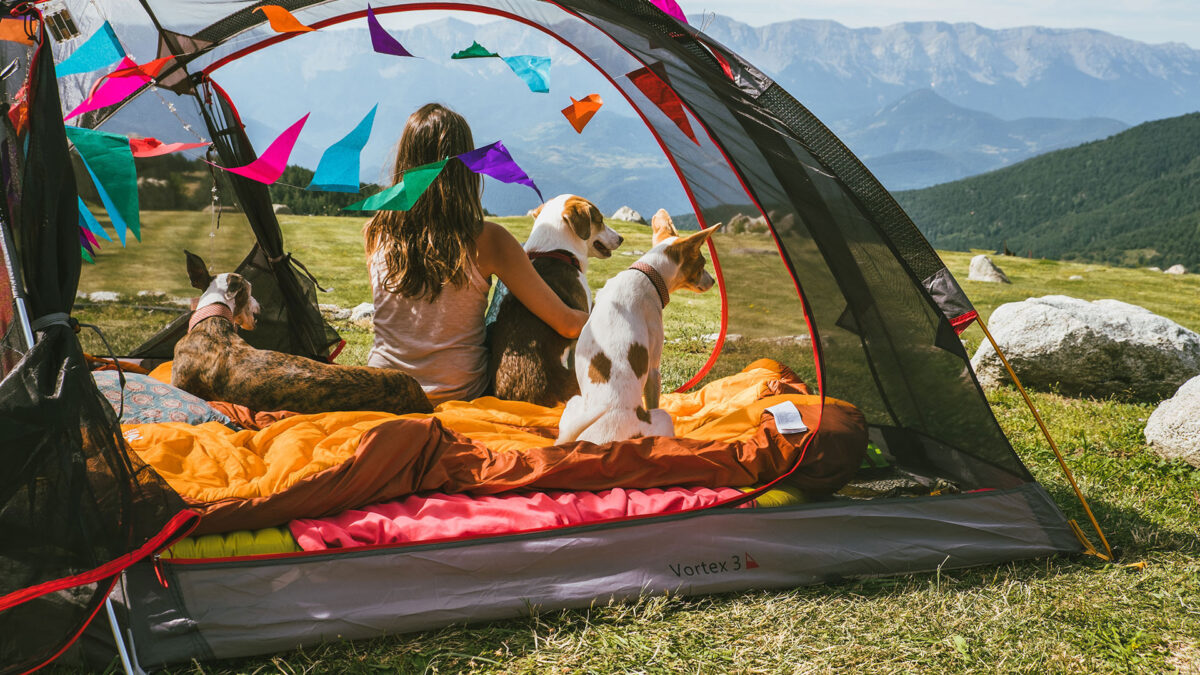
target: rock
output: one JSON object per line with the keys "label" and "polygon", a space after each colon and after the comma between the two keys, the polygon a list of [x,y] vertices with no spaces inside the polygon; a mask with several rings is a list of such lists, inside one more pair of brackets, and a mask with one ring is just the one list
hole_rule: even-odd
{"label": "rock", "polygon": [[638,212],[627,206],[621,206],[611,217],[612,220],[616,220],[646,224],[645,220]]}
{"label": "rock", "polygon": [[[1143,308],[1108,298],[1092,302],[1055,294],[999,306],[989,318],[990,330],[1024,385],[1044,389],[1057,386],[1063,394],[1157,401],[1170,396],[1183,382],[1200,373],[1200,335]],[[989,342],[984,342],[971,360],[981,385],[992,388],[1008,382],[1010,378]]]}
{"label": "rock", "polygon": [[1084,279],[1084,277],[1080,275],[1072,275],[1068,277],[1069,282],[1070,281],[1079,281]]}
{"label": "rock", "polygon": [[91,302],[95,303],[110,302],[116,302],[120,300],[120,294],[116,292],[106,291],[96,291],[89,294],[86,298]]}
{"label": "rock", "polygon": [[987,255],[981,254],[972,258],[969,265],[969,271],[968,280],[998,283],[1011,283],[1007,277],[991,260]]}
{"label": "rock", "polygon": [[273,202],[272,206],[273,212],[277,215],[289,215],[293,213],[292,209],[288,205],[284,204],[274,204]]}
{"label": "rock", "polygon": [[1151,415],[1144,430],[1144,435],[1152,451],[1167,459],[1181,459],[1194,466],[1200,467],[1200,375],[1189,380],[1180,387],[1173,397],[1162,402]]}
{"label": "rock", "polygon": [[140,300],[149,300],[151,301],[164,300],[168,297],[165,292],[154,290],[142,290],[137,292],[137,298]]}
{"label": "rock", "polygon": [[323,313],[336,320],[343,320],[350,319],[352,315],[352,310],[339,307],[338,305],[332,304],[319,304],[318,309]]}
{"label": "rock", "polygon": [[365,302],[358,305],[352,309],[349,317],[352,322],[372,322],[375,312],[374,304]]}
{"label": "rock", "polygon": [[1178,275],[1182,275],[1187,273],[1186,268],[1181,264],[1175,264],[1163,271],[1167,274]]}
{"label": "rock", "polygon": [[1162,272],[1162,269],[1156,266],[1152,266],[1147,268],[1148,271],[1160,273]]}

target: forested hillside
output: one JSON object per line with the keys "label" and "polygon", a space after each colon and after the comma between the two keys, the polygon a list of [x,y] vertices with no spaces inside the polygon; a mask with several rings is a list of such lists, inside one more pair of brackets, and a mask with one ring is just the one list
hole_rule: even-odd
{"label": "forested hillside", "polygon": [[897,193],[896,197],[936,248],[957,250],[1007,247],[1019,255],[1131,265],[1153,265],[1165,267],[1179,262],[1192,269],[1200,268],[1200,112],[1143,124],[1101,141],[1049,153],[1001,170],[929,188]]}

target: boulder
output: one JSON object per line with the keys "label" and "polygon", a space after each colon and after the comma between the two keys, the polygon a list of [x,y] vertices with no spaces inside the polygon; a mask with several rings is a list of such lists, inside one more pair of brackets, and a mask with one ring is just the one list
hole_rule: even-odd
{"label": "boulder", "polygon": [[1183,275],[1187,273],[1186,268],[1181,264],[1175,264],[1163,271],[1167,274],[1178,275]]}
{"label": "boulder", "polygon": [[116,302],[120,300],[120,294],[116,292],[106,291],[96,291],[89,294],[86,298],[91,302],[95,303],[110,302]]}
{"label": "boulder", "polygon": [[1079,281],[1084,279],[1084,277],[1080,275],[1072,275],[1068,277],[1069,282],[1070,281]]}
{"label": "boulder", "polygon": [[375,312],[374,304],[365,302],[358,305],[352,309],[349,317],[352,322],[372,322]]}
{"label": "boulder", "polygon": [[987,255],[981,254],[972,258],[970,262],[968,280],[997,283],[1011,283],[1007,277],[991,260]]}
{"label": "boulder", "polygon": [[1144,430],[1144,436],[1152,451],[1167,459],[1181,459],[1194,466],[1200,467],[1200,375],[1189,380],[1180,387],[1173,397],[1162,402],[1151,415]]}
{"label": "boulder", "polygon": [[273,202],[272,206],[273,212],[277,215],[291,215],[293,212],[289,205],[285,204],[274,204]]}
{"label": "boulder", "polygon": [[612,220],[617,220],[627,222],[633,222],[642,224],[646,224],[645,220],[638,212],[627,206],[621,206],[611,217]]}
{"label": "boulder", "polygon": [[[1025,386],[1044,389],[1057,386],[1063,394],[1100,397],[1115,396],[1123,399],[1158,401],[1170,396],[1183,382],[1200,373],[1200,335],[1144,308],[1110,299],[1091,301],[1056,295],[1000,305],[992,314],[988,322],[990,331]],[[1009,382],[1008,375],[990,343],[984,342],[971,360],[981,385],[992,388]]]}
{"label": "boulder", "polygon": [[167,296],[166,292],[155,290],[139,290],[136,295],[138,300],[147,301],[156,301],[165,300]]}
{"label": "boulder", "polygon": [[1152,272],[1161,273],[1162,269],[1156,266],[1152,266],[1147,268],[1147,270]]}

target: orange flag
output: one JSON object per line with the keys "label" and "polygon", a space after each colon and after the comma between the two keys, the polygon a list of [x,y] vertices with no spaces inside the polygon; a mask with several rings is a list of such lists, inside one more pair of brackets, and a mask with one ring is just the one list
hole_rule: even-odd
{"label": "orange flag", "polygon": [[272,29],[280,33],[290,33],[315,31],[315,29],[303,24],[297,19],[289,11],[282,7],[277,5],[263,5],[254,9],[253,11],[262,11],[267,18]]}
{"label": "orange flag", "polygon": [[[0,40],[20,43],[28,45],[34,44],[32,38],[26,33],[25,21],[22,17],[13,19],[6,19],[0,20]],[[37,26],[36,22],[30,24],[30,30],[36,31]]]}
{"label": "orange flag", "polygon": [[150,78],[157,77],[162,68],[170,61],[176,57],[173,56],[166,56],[148,62],[144,64],[121,68],[110,73],[105,77],[114,78],[128,77],[140,75]]}
{"label": "orange flag", "polygon": [[582,133],[584,128],[603,104],[600,94],[591,94],[578,101],[571,96],[572,104],[561,111],[578,133]]}

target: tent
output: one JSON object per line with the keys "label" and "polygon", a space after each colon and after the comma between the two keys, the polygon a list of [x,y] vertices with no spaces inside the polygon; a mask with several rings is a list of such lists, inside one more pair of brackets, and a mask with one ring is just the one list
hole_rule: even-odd
{"label": "tent", "polygon": [[[429,9],[464,11],[520,22],[561,42],[600,72],[637,112],[673,167],[702,227],[743,215],[764,218],[769,228],[763,250],[733,249],[716,236],[711,253],[722,298],[721,328],[707,362],[684,389],[715,373],[737,372],[747,357],[745,345],[793,366],[815,382],[822,397],[852,402],[865,414],[872,444],[909,477],[954,485],[956,494],[913,498],[822,501],[775,509],[699,509],[657,518],[627,519],[514,535],[351,550],[178,561],[153,556],[188,530],[192,516],[161,479],[125,450],[119,427],[89,378],[68,317],[79,274],[76,201],[49,47],[4,43],[5,52],[29,53],[28,128],[22,136],[9,124],[5,144],[7,286],[0,316],[7,356],[0,391],[0,428],[6,472],[0,494],[0,662],[19,670],[49,660],[91,620],[120,576],[114,611],[135,659],[144,665],[265,653],[332,639],[349,639],[520,615],[533,605],[549,610],[661,592],[707,593],[819,583],[838,578],[978,565],[1082,550],[1078,531],[1019,460],[986,403],[955,329],[975,319],[974,310],[938,256],[884,188],[828,129],[787,92],[747,61],[647,0],[469,0],[438,2],[381,0],[370,4],[377,16]],[[242,166],[255,158],[235,104],[218,85],[222,66],[297,36],[272,30],[256,4],[232,0],[142,0],[111,5],[154,30],[117,32],[137,62],[172,57],[140,96],[158,96],[186,119],[201,120],[223,166]],[[229,178],[259,242],[241,266],[275,309],[257,338],[263,346],[325,358],[338,340],[317,312],[312,281],[287,253],[265,185],[233,175]],[[299,21],[318,30],[365,19],[364,0],[279,0]],[[177,323],[137,350],[139,355],[166,355],[182,327]],[[121,102],[95,112],[87,123],[103,128],[133,104]],[[682,563],[728,560],[751,554],[755,565],[688,567],[695,573],[681,576]],[[80,23],[89,3],[67,1]],[[14,109],[19,81],[4,82]]]}

